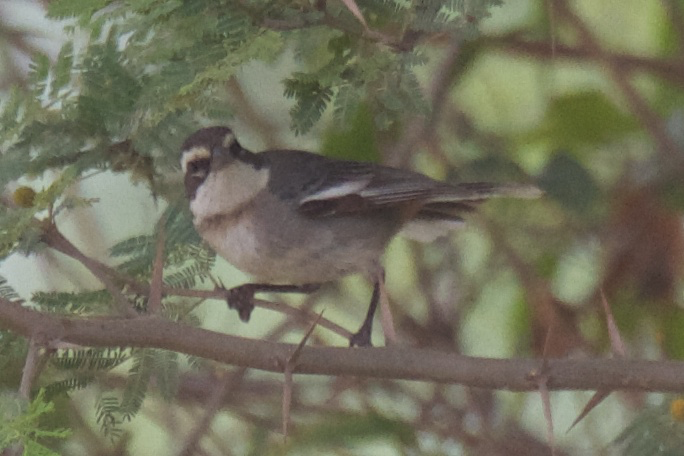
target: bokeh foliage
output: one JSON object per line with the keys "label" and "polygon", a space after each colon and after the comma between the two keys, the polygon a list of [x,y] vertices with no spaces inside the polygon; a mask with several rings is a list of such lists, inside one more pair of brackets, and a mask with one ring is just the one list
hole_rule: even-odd
{"label": "bokeh foliage", "polygon": [[[620,12],[598,2],[522,1],[525,16],[508,2],[505,17],[481,35],[477,28],[502,1],[358,1],[366,25],[341,1],[147,0],[143,1],[57,0],[49,2],[46,15],[64,22],[71,34],[54,60],[35,52],[27,78],[3,95],[0,116],[0,257],[43,252],[41,218],[70,217],[78,210],[95,208],[99,202],[68,191],[93,173],[118,173],[148,187],[147,198],[159,200],[163,215],[150,231],[108,244],[108,261],[122,274],[144,282],[151,279],[160,227],[164,233],[165,284],[185,288],[209,286],[216,259],[191,228],[176,175],[179,142],[200,125],[242,121],[266,137],[273,131],[253,119],[250,106],[236,100],[234,86],[247,66],[259,61],[264,72],[287,63],[288,73],[275,92],[289,108],[291,132],[320,139],[322,153],[341,158],[388,161],[452,180],[534,180],[547,192],[544,201],[523,205],[494,201],[461,237],[420,249],[404,243],[392,244],[387,261],[394,315],[406,343],[479,355],[566,355],[582,351],[600,357],[611,349],[597,298],[603,290],[633,355],[681,359],[684,354],[684,239],[681,220],[684,206],[684,96],[681,1],[669,0],[655,4],[632,1]],[[90,415],[103,435],[125,446],[145,413],[173,430],[179,426],[158,417],[179,412],[189,429],[200,420],[194,408],[211,408],[214,391],[229,376],[237,393],[223,398],[222,430],[204,432],[229,438],[236,454],[321,453],[343,454],[377,446],[397,454],[549,454],[542,427],[522,422],[523,401],[453,387],[339,379],[295,384],[294,433],[285,447],[280,445],[280,377],[234,372],[161,350],[114,348],[104,349],[70,348],[53,351],[36,387],[45,388],[23,415],[27,421],[19,440],[31,445],[35,429],[52,430],[37,418],[49,411],[49,399],[91,398]],[[618,439],[627,455],[645,449],[663,454],[679,445],[680,423],[661,408],[648,410]],[[63,291],[44,290],[22,298],[40,310],[90,318],[115,312],[113,295],[98,284],[93,290]],[[26,341],[4,332],[0,334],[1,388],[15,389],[20,380]],[[196,311],[186,299],[163,299],[163,316],[190,324],[206,324],[216,317]],[[567,454],[584,454],[607,443],[599,438],[587,443],[581,423],[568,437]],[[326,303],[364,294],[346,285],[320,298]],[[146,297],[125,286],[121,291],[139,313],[146,312]],[[647,400],[639,395],[618,403],[620,418]],[[0,297],[18,299],[11,282],[0,278]],[[302,329],[274,327],[274,341]],[[217,443],[204,441],[207,449],[226,454]],[[339,343],[323,334],[316,343]],[[628,28],[646,22],[659,27]],[[540,406],[526,414],[542,416]]]}

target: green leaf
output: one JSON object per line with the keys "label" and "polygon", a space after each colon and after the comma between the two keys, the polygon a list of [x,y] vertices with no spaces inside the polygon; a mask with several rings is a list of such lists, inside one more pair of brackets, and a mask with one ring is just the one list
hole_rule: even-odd
{"label": "green leaf", "polygon": [[179,370],[178,357],[177,353],[165,350],[158,350],[156,354],[154,370],[156,385],[163,398],[170,402],[175,398],[178,389],[180,377]]}
{"label": "green leaf", "polygon": [[684,359],[684,335],[681,330],[682,326],[684,323],[684,311],[677,308],[670,308],[662,320],[663,344],[665,351],[671,359]]}
{"label": "green leaf", "polygon": [[50,71],[50,60],[48,56],[44,54],[35,54],[29,66],[30,70],[29,75],[29,81],[35,86],[35,90],[40,91],[44,88]]}
{"label": "green leaf", "polygon": [[72,292],[36,292],[32,295],[31,302],[36,305],[40,306],[41,310],[45,310],[51,312],[65,314],[75,314],[82,315],[87,314],[100,313],[107,310],[111,302],[111,296],[106,290],[98,290],[96,291]]}
{"label": "green leaf", "polygon": [[154,240],[151,236],[145,235],[137,236],[127,239],[116,244],[110,248],[110,256],[114,257],[118,257],[132,255],[144,251],[147,253],[152,250],[154,244]]}
{"label": "green leaf", "polygon": [[377,162],[380,158],[375,136],[375,125],[373,121],[373,117],[367,104],[359,104],[354,115],[349,118],[350,123],[348,127],[344,129],[344,124],[337,124],[327,129],[323,137],[321,152],[325,155],[330,157],[351,160]]}
{"label": "green leaf", "polygon": [[290,111],[292,119],[292,127],[296,134],[302,134],[308,132],[311,127],[319,120],[332,98],[333,92],[329,87],[324,87],[313,77],[307,74],[297,73],[294,78],[284,80],[284,93],[287,98],[296,98],[296,104]]}
{"label": "green leaf", "polygon": [[679,174],[675,173],[675,176],[664,176],[662,180],[657,183],[657,191],[660,199],[664,204],[664,205],[672,210],[680,212],[684,212],[684,182]]}
{"label": "green leaf", "polygon": [[642,456],[646,455],[661,456],[676,456],[681,455],[684,449],[684,423],[673,420],[666,403],[661,406],[645,408],[637,417],[620,435],[614,442],[620,449],[620,454],[624,456]]}
{"label": "green leaf", "polygon": [[70,392],[83,389],[90,385],[95,379],[95,375],[79,375],[66,379],[50,383],[44,388],[46,392],[46,398],[51,399],[57,396],[66,395]]}
{"label": "green leaf", "polygon": [[0,297],[8,300],[13,301],[19,299],[19,296],[13,288],[9,285],[4,277],[0,276]]}
{"label": "green leaf", "polygon": [[401,421],[388,418],[375,414],[336,414],[323,418],[316,424],[307,427],[303,427],[294,435],[289,442],[292,448],[313,447],[322,450],[343,446],[347,447],[351,444],[366,442],[370,440],[388,440],[410,446],[415,444],[416,438],[414,429],[408,424]]}
{"label": "green leaf", "polygon": [[638,131],[640,125],[633,118],[623,113],[603,94],[599,92],[584,92],[555,98],[549,108],[543,122],[537,130],[520,138],[526,142],[544,141],[552,148],[573,148],[601,145],[620,138],[628,133]]}
{"label": "green leaf", "polygon": [[124,420],[129,421],[138,413],[147,394],[147,392],[154,368],[155,362],[155,357],[159,355],[159,350],[147,349],[137,350],[134,354],[134,364],[129,371],[129,375],[120,406],[119,412]]}
{"label": "green leaf", "polygon": [[24,454],[31,455],[59,456],[59,454],[49,449],[40,443],[43,439],[64,439],[71,434],[70,430],[63,428],[44,428],[41,421],[54,411],[54,403],[45,400],[45,390],[41,389],[35,398],[28,405],[23,400],[6,395],[0,395],[0,448],[5,449],[15,445],[19,445],[24,448]]}
{"label": "green leaf", "polygon": [[60,90],[64,88],[71,80],[74,60],[73,51],[73,42],[68,42],[63,45],[56,62],[54,66],[54,77],[51,86],[51,96],[56,97]]}
{"label": "green leaf", "polygon": [[120,426],[122,422],[120,415],[120,404],[118,398],[110,395],[104,395],[100,397],[96,406],[96,421],[100,426],[101,432],[107,437],[109,437],[113,440],[121,436],[123,432]]}
{"label": "green leaf", "polygon": [[[5,100],[0,106],[0,146],[13,143],[24,125],[28,112],[37,109],[38,103],[32,93],[22,90],[17,87],[14,87],[5,93]],[[5,152],[0,157],[1,163],[10,162]],[[3,185],[0,179],[0,187]],[[4,166],[0,166],[1,171]]]}
{"label": "green leaf", "polygon": [[112,0],[54,0],[48,3],[48,8],[47,13],[49,17],[60,19],[72,17],[89,18],[97,11],[106,6]]}
{"label": "green leaf", "polygon": [[558,152],[550,161],[545,168],[538,182],[548,197],[555,199],[568,209],[580,213],[585,213],[590,210],[597,200],[600,194],[599,188],[593,177],[579,161],[566,152]]}

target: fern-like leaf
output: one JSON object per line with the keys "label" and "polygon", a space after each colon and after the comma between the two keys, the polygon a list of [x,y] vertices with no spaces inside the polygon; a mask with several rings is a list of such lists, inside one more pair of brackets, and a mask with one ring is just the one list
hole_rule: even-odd
{"label": "fern-like leaf", "polygon": [[319,120],[332,98],[333,92],[331,88],[322,86],[317,80],[311,80],[298,74],[299,78],[293,78],[285,80],[285,96],[296,99],[296,104],[290,111],[292,119],[292,127],[296,134],[302,134],[308,132],[313,125]]}
{"label": "fern-like leaf", "polygon": [[112,440],[118,439],[122,435],[123,431],[120,426],[121,426],[122,422],[120,418],[120,404],[118,398],[111,395],[104,395],[100,397],[96,406],[96,421],[100,426],[101,431],[105,437],[108,437]]}
{"label": "fern-like leaf", "polygon": [[109,370],[121,364],[130,358],[131,354],[130,349],[112,348],[91,348],[87,349],[77,350],[71,349],[61,350],[51,357],[51,363],[55,366],[61,369],[68,370],[98,371]]}
{"label": "fern-like leaf", "polygon": [[119,412],[123,420],[130,421],[137,413],[140,409],[145,398],[154,367],[155,361],[156,351],[152,349],[143,349],[135,352],[134,357],[134,366],[130,369],[126,387],[121,402]]}
{"label": "fern-like leaf", "polygon": [[84,375],[80,376],[76,376],[63,380],[50,383],[45,388],[45,396],[48,400],[60,395],[64,395],[77,390],[83,389],[92,383],[95,379],[95,375]]}
{"label": "fern-like leaf", "polygon": [[112,301],[111,296],[106,290],[97,290],[95,291],[73,292],[36,292],[32,295],[31,302],[39,306],[43,309],[47,311],[65,314],[77,314],[81,315],[91,313],[96,313],[109,308]]}
{"label": "fern-like leaf", "polygon": [[14,301],[19,299],[19,296],[13,288],[8,284],[6,279],[2,276],[0,276],[0,297],[10,301]]}

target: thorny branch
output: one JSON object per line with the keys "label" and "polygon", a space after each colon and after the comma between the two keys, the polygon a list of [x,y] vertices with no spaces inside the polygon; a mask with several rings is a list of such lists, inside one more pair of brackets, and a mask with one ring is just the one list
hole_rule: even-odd
{"label": "thorny branch", "polygon": [[[102,282],[115,299],[117,309],[123,316],[134,317],[138,315],[133,309],[130,302],[121,291],[121,286],[125,286],[133,292],[148,297],[152,292],[150,285],[138,281],[84,254],[65,237],[61,233],[54,224],[48,224],[35,220],[44,227],[43,241],[49,246],[62,253],[77,260]],[[278,302],[255,300],[254,305],[285,314],[304,322],[318,321],[318,315]],[[174,288],[162,285],[161,292],[163,296],[174,296],[204,299],[225,299],[225,291],[221,289],[205,290]],[[351,332],[329,320],[321,318],[318,325],[349,339]]]}
{"label": "thorny branch", "polygon": [[[9,330],[26,337],[33,337],[39,334],[43,340],[58,340],[86,346],[99,347],[119,346],[159,348],[209,359],[231,365],[281,373],[283,365],[296,347],[290,344],[248,339],[214,332],[170,321],[157,316],[144,316],[130,319],[114,318],[85,319],[81,318],[69,318],[27,309],[18,303],[0,299],[0,329]],[[448,352],[397,346],[378,348],[351,349],[346,347],[302,347],[294,374],[337,375],[452,383],[482,388],[522,391],[536,391],[539,387],[533,378],[543,363],[537,359],[496,359],[462,356]],[[545,361],[549,390],[591,390],[604,389],[646,391],[678,392],[684,389],[684,362],[613,359],[550,359]]]}

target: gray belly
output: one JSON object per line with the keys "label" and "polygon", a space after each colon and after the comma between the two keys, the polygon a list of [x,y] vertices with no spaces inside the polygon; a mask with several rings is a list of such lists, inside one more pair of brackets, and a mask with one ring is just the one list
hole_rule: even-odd
{"label": "gray belly", "polygon": [[400,227],[399,214],[394,211],[380,211],[362,216],[354,215],[311,218],[302,216],[269,195],[258,199],[249,207],[244,209],[238,216],[216,221],[212,224],[199,224],[198,229],[207,242],[232,265],[261,281],[298,284],[333,281],[351,273],[372,273],[388,242]]}

